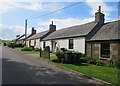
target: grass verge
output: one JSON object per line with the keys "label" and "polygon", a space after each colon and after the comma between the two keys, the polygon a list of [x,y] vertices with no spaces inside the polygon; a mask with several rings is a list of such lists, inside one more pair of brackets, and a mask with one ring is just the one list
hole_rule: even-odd
{"label": "grass verge", "polygon": [[37,51],[22,51],[23,53],[28,54],[39,54],[39,52]]}
{"label": "grass verge", "polygon": [[120,86],[119,77],[118,77],[120,73],[120,69],[118,69],[110,67],[101,66],[91,65],[83,65],[79,66],[72,64],[61,64],[54,62],[58,59],[57,58],[56,56],[51,56],[51,58],[50,58],[52,62],[56,64],[61,67],[69,69],[77,72],[82,73],[90,77],[94,77],[99,79],[110,83],[114,85]]}

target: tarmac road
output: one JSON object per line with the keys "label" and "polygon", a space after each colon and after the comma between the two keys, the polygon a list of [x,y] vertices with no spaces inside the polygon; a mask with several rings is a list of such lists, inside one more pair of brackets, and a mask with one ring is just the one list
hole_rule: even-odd
{"label": "tarmac road", "polygon": [[82,86],[87,84],[88,85],[94,86],[98,85],[102,85],[103,86],[104,84],[100,82],[90,79],[81,75],[75,75],[70,72],[57,67],[57,66],[54,65],[47,62],[41,60],[35,57],[33,57],[29,55],[24,54],[13,49],[5,47],[2,47],[0,46],[2,49],[2,58],[1,57],[0,60],[2,59],[2,80],[2,84],[69,84],[69,86],[71,85],[80,86],[80,85]]}

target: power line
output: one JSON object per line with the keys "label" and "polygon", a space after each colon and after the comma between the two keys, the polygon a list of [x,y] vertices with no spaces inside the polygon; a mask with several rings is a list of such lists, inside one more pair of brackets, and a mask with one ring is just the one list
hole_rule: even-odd
{"label": "power line", "polygon": [[83,2],[78,2],[73,4],[62,8],[54,11],[52,12],[51,12],[38,16],[28,19],[29,20],[35,19],[41,17],[49,15],[54,13],[68,8],[76,5],[81,3]]}

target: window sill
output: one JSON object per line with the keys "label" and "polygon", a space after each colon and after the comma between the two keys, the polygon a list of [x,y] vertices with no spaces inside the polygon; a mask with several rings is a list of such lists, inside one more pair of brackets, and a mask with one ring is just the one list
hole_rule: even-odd
{"label": "window sill", "polygon": [[101,60],[111,60],[111,58],[100,57]]}

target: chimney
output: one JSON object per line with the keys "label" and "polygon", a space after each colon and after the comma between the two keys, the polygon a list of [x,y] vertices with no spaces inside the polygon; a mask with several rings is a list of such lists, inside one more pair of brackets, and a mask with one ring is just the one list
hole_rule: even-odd
{"label": "chimney", "polygon": [[16,39],[17,38],[21,35],[16,35]]}
{"label": "chimney", "polygon": [[51,25],[50,23],[49,30],[50,33],[56,31],[56,25],[53,25],[53,20]]}
{"label": "chimney", "polygon": [[104,19],[105,21],[104,16],[106,16],[102,13],[101,12],[101,6],[99,6],[99,8],[98,12],[95,13],[95,23],[105,24],[104,23]]}
{"label": "chimney", "polygon": [[32,29],[31,33],[32,35],[36,34],[36,31],[33,26]]}

